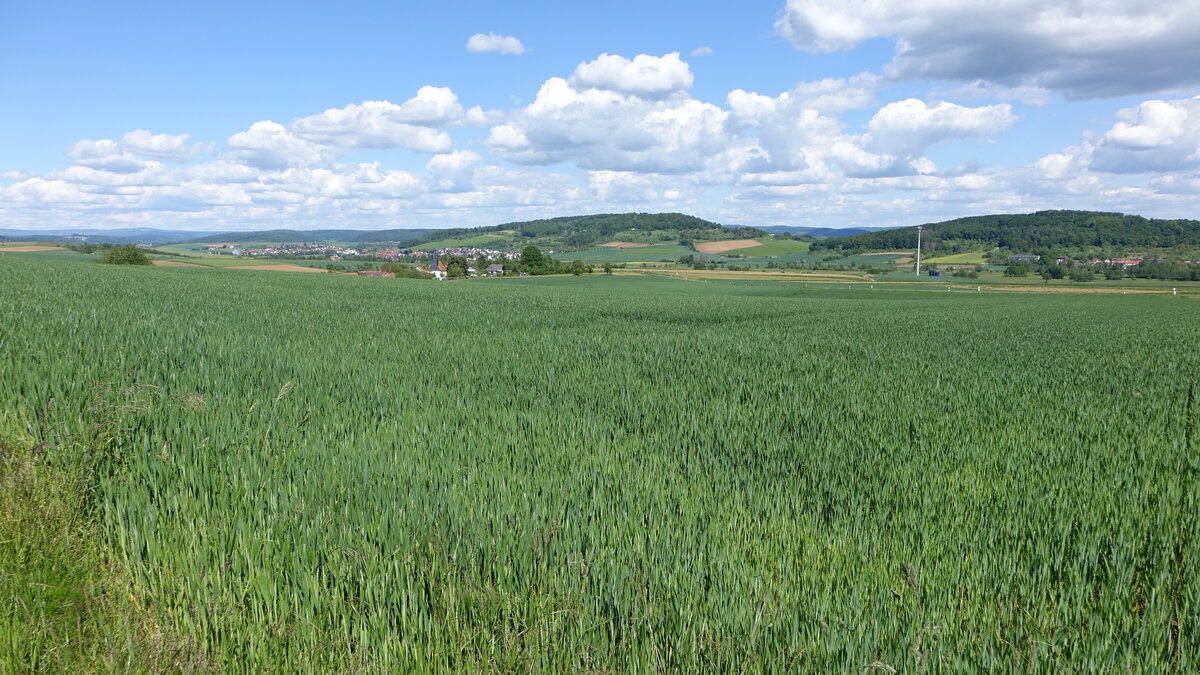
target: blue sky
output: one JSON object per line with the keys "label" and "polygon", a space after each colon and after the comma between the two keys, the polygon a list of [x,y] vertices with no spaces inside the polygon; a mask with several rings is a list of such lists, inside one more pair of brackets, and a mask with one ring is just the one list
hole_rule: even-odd
{"label": "blue sky", "polygon": [[748,2],[469,3],[203,3],[188,7],[148,3],[4,3],[0,28],[0,228],[155,227],[191,230],[342,227],[363,228],[473,226],[559,215],[629,211],[682,211],[728,224],[820,226],[903,225],[973,214],[1059,208],[1111,210],[1161,217],[1197,217],[1200,195],[1200,13],[1183,0],[1154,3],[1113,0],[1078,2],[899,0],[752,0]]}

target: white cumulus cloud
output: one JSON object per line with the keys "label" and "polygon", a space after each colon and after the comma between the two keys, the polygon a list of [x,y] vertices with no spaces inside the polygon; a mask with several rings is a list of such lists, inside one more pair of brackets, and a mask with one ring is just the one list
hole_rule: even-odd
{"label": "white cumulus cloud", "polygon": [[727,112],[711,104],[692,99],[649,100],[601,88],[578,88],[562,78],[551,78],[543,84],[534,102],[525,108],[509,113],[507,123],[492,128],[485,144],[496,154],[515,163],[534,165],[571,161],[586,169],[625,171],[674,172],[700,170],[711,157],[724,151],[731,140],[725,130]]}
{"label": "white cumulus cloud", "polygon": [[235,134],[229,138],[227,144],[234,156],[247,164],[262,169],[276,169],[315,166],[333,158],[337,154],[332,148],[300,138],[294,134],[283,125],[268,120],[256,122],[246,131]]}
{"label": "white cumulus cloud", "polygon": [[126,150],[140,156],[156,160],[168,162],[188,162],[201,153],[211,152],[211,144],[190,144],[190,136],[186,134],[173,135],[169,134],[155,134],[142,128],[125,134],[122,138],[120,145]]}
{"label": "white cumulus cloud", "polygon": [[1194,98],[1177,100],[1148,100],[1133,108],[1118,112],[1117,117],[1120,121],[1113,125],[1096,144],[1092,156],[1091,167],[1096,170],[1117,173],[1134,173],[1150,171],[1176,171],[1200,166],[1200,96]]}
{"label": "white cumulus cloud", "polygon": [[494,33],[478,33],[471,36],[466,43],[466,49],[472,53],[497,52],[502,54],[517,55],[523,54],[527,49],[518,38]]}
{"label": "white cumulus cloud", "polygon": [[154,134],[144,129],[139,129],[125,134],[119,141],[108,139],[84,139],[67,148],[66,155],[77,165],[121,173],[137,172],[147,167],[147,160],[183,163],[190,161],[200,154],[211,152],[211,144],[191,144],[189,135]]}
{"label": "white cumulus cloud", "polygon": [[908,156],[919,155],[932,145],[948,141],[976,137],[987,138],[1007,130],[1017,119],[1008,103],[978,107],[968,107],[942,101],[932,105],[918,99],[907,99],[886,104],[869,121],[867,145],[887,153]]}
{"label": "white cumulus cloud", "polygon": [[637,55],[631,60],[622,56],[604,53],[592,61],[579,64],[570,78],[571,85],[578,89],[596,89],[615,92],[628,96],[636,96],[647,99],[659,99],[685,93],[693,85],[694,77],[687,63],[681,59],[677,51],[659,57],[643,54]]}

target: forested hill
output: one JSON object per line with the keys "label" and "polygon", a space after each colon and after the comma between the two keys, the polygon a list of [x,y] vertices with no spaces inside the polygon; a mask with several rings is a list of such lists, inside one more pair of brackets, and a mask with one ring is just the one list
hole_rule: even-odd
{"label": "forested hill", "polygon": [[[922,248],[950,253],[959,251],[1000,249],[1013,252],[1047,254],[1075,251],[1103,250],[1128,251],[1200,246],[1200,221],[1151,219],[1118,213],[1055,210],[1024,214],[976,216],[923,225]],[[832,237],[814,242],[810,250],[837,253],[875,251],[912,250],[917,242],[916,226],[842,237]]]}
{"label": "forested hill", "polygon": [[[685,239],[700,240],[720,240],[765,236],[765,232],[749,227],[726,228],[719,224],[693,216],[677,213],[624,213],[558,217],[547,219],[508,223],[489,227],[452,229],[431,231],[417,238],[401,241],[410,247],[438,240],[491,234],[511,237],[515,239],[574,248],[580,248],[605,243],[615,239],[652,243],[658,241]],[[369,232],[370,241],[390,240],[392,231]]]}

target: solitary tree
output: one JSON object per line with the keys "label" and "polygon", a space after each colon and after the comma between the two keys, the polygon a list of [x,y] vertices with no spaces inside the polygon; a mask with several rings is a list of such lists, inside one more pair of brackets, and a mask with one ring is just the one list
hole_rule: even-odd
{"label": "solitary tree", "polygon": [[109,248],[104,251],[100,262],[108,264],[141,265],[147,265],[151,264],[149,259],[141,249],[134,245],[122,245]]}

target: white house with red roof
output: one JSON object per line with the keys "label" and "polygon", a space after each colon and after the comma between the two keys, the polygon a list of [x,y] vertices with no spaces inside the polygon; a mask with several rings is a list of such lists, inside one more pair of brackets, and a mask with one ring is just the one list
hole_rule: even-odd
{"label": "white house with red roof", "polygon": [[420,272],[433,275],[439,281],[447,279],[447,267],[444,262],[440,261],[435,253],[431,264],[427,267],[419,267],[415,268]]}

